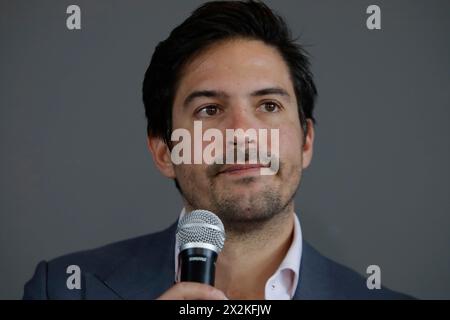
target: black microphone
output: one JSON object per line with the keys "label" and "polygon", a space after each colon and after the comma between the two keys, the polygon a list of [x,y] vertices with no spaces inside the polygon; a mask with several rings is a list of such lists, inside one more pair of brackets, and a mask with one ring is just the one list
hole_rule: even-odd
{"label": "black microphone", "polygon": [[183,217],[179,221],[176,235],[179,247],[179,255],[178,259],[179,263],[180,281],[188,281],[208,284],[214,287],[215,273],[215,265],[218,255],[223,248],[225,240],[225,233],[223,224],[219,218],[212,212],[205,210],[194,210]]}

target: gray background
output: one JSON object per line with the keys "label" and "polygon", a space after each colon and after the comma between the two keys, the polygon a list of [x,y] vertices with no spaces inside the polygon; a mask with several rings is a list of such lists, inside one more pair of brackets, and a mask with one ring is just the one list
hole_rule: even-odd
{"label": "gray background", "polygon": [[[145,119],[140,90],[143,76],[155,46],[202,1],[2,1],[0,7],[0,104],[1,138],[0,178],[0,299],[21,298],[24,283],[30,278],[38,261],[155,231],[166,227],[178,217],[181,202],[174,185],[156,171],[146,147]],[[305,175],[296,201],[305,237],[323,253],[363,274],[370,263],[380,265],[382,273],[382,284],[420,298],[450,298],[449,140],[450,45],[448,40],[450,1],[299,1],[266,1],[285,17],[312,55],[313,70],[319,91],[315,153],[312,165]],[[367,6],[375,3],[382,9],[382,31],[368,31],[365,25]],[[79,4],[82,11],[82,31],[66,30],[66,7],[71,4]]]}

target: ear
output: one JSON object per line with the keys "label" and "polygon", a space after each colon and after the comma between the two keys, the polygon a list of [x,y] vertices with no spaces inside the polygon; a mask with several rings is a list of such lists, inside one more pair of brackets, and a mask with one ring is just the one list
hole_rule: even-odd
{"label": "ear", "polygon": [[302,168],[305,169],[310,165],[312,158],[313,154],[314,132],[314,125],[311,119],[307,119],[307,135],[302,147]]}
{"label": "ear", "polygon": [[176,178],[173,164],[171,160],[171,156],[170,151],[168,147],[165,142],[161,138],[148,136],[147,141],[148,147],[152,155],[155,164],[159,171],[165,176],[172,179]]}

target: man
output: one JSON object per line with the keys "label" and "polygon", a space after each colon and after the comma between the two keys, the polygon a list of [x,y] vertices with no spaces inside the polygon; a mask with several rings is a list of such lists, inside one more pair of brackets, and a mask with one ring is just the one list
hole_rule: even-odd
{"label": "man", "polygon": [[[113,244],[94,250],[72,254],[47,262],[40,262],[33,277],[25,287],[24,298],[43,299],[331,299],[405,298],[389,289],[368,290],[365,279],[354,272],[322,256],[302,239],[300,224],[294,210],[294,197],[299,187],[303,170],[309,166],[313,155],[314,129],[313,111],[316,91],[306,54],[300,46],[294,43],[283,20],[261,2],[235,2],[221,1],[204,4],[157,46],[144,79],[143,97],[148,124],[148,145],[156,165],[163,175],[174,180],[184,202],[183,216],[195,209],[205,209],[215,213],[223,222],[226,232],[225,245],[217,260],[215,286],[188,282],[174,283],[178,262],[175,234],[176,224],[161,232]],[[249,139],[239,142],[236,136],[223,140],[220,146],[234,148],[233,153],[243,146],[246,160],[245,164],[213,163],[175,163],[173,151],[180,141],[174,141],[172,133],[181,128],[194,135],[195,126],[200,120],[203,131],[215,129],[222,133],[230,129],[277,130],[277,138],[267,143],[272,162],[280,162],[272,174],[262,175],[260,169],[268,167],[260,162],[252,165],[249,160],[250,150],[257,142]],[[66,282],[67,277],[66,268],[70,265],[80,266],[83,281],[79,290],[68,290]],[[201,140],[201,153],[208,144]]]}

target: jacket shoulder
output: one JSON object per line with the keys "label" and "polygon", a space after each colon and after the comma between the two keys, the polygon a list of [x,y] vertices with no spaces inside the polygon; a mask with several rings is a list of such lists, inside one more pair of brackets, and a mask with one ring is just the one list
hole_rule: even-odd
{"label": "jacket shoulder", "polygon": [[413,299],[413,297],[407,295],[390,289],[382,285],[380,289],[368,289],[367,284],[367,279],[355,271],[347,267],[324,256],[307,243],[305,250],[309,251],[308,255],[314,257],[312,259],[315,263],[316,271],[322,274],[322,279],[326,279],[328,290],[334,294],[329,298],[340,299],[375,299],[388,300]]}
{"label": "jacket shoulder", "polygon": [[84,284],[86,275],[94,275],[101,279],[107,278],[120,265],[146,251],[151,252],[160,247],[162,242],[167,238],[167,234],[171,228],[158,232],[116,242],[92,249],[80,251],[64,255],[53,259],[49,261],[43,261],[39,262],[35,269],[34,275],[25,285],[23,299],[83,299],[84,290],[69,289],[67,285],[68,278],[74,273],[73,266],[79,268],[81,276],[81,288]]}

